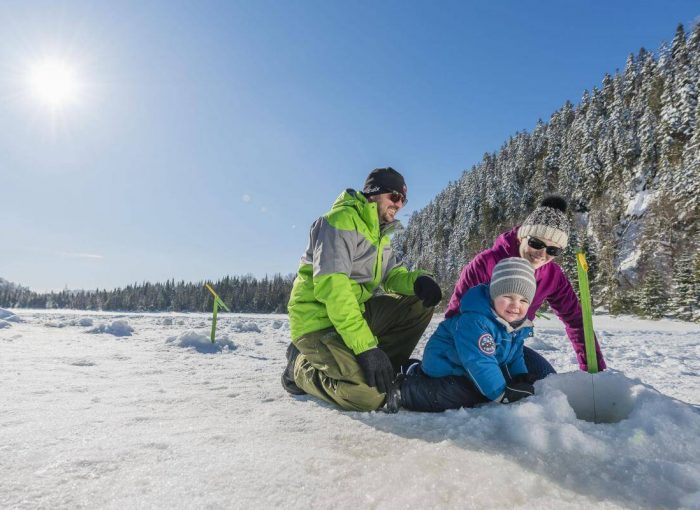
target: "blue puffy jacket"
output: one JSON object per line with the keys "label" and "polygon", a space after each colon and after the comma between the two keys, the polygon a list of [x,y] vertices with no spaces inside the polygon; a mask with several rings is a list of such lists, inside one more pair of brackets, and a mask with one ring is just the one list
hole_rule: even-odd
{"label": "blue puffy jacket", "polygon": [[491,400],[500,400],[506,388],[506,376],[510,378],[527,372],[523,357],[523,341],[534,333],[532,322],[526,319],[522,325],[514,329],[504,320],[497,316],[491,305],[488,284],[481,284],[470,289],[461,299],[459,314],[443,321],[428,341],[423,355],[422,370],[431,377],[441,377],[453,375],[470,377],[481,393]]}

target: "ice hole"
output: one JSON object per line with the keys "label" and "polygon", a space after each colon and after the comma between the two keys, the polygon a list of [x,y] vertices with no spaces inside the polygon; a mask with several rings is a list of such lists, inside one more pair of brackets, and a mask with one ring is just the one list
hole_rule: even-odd
{"label": "ice hole", "polygon": [[616,423],[628,418],[634,407],[636,399],[632,388],[636,383],[620,374],[608,372],[593,374],[579,372],[552,376],[544,381],[547,386],[558,389],[565,394],[578,419],[596,423]]}

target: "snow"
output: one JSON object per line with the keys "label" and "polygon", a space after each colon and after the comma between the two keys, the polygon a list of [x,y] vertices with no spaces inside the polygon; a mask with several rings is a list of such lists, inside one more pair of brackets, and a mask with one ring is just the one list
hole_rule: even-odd
{"label": "snow", "polygon": [[201,353],[213,353],[225,351],[233,351],[236,347],[233,342],[229,339],[227,335],[218,335],[212,343],[211,338],[206,332],[199,332],[190,330],[178,336],[173,336],[168,338],[167,343],[172,343],[184,348],[192,348]]}
{"label": "snow", "polygon": [[616,262],[618,270],[629,282],[638,282],[637,268],[642,254],[638,241],[642,233],[644,225],[640,220],[634,218],[632,219],[623,221],[624,229],[620,237],[619,247],[619,251],[616,257]]}
{"label": "snow", "polygon": [[657,193],[646,191],[648,190],[639,190],[629,201],[625,213],[626,218],[622,219],[620,224],[623,228],[618,245],[618,252],[615,258],[615,262],[618,270],[624,279],[631,284],[638,284],[638,279],[637,270],[640,258],[642,254],[638,241],[642,233],[645,221],[641,220],[649,206],[657,197]]}
{"label": "snow", "polygon": [[260,333],[261,331],[258,326],[255,322],[235,322],[232,327],[234,331],[239,332],[253,332]]}
{"label": "snow", "polygon": [[656,195],[655,193],[651,193],[645,190],[640,190],[629,201],[625,214],[626,216],[641,217],[654,199]]}
{"label": "snow", "polygon": [[95,334],[100,334],[104,333],[119,337],[127,336],[131,336],[134,330],[134,328],[130,326],[128,322],[124,320],[117,320],[108,325],[103,323],[87,332]]}
{"label": "snow", "polygon": [[[114,314],[93,312],[17,310],[21,320],[0,333],[0,507],[181,508],[498,508],[700,508],[700,326],[688,323],[595,315],[594,324],[611,370],[594,376],[575,371],[573,352],[558,319],[536,319],[536,335],[529,345],[539,348],[561,374],[537,383],[535,397],[507,406],[493,404],[476,409],[427,414],[402,411],[397,414],[343,412],[307,396],[291,397],[279,385],[290,331],[284,315],[220,314],[214,348],[209,340],[210,314]],[[576,418],[581,412],[574,388],[584,391],[594,383],[600,397],[614,400],[619,421],[599,424]],[[131,336],[118,337],[105,331],[119,322],[131,328]],[[87,319],[106,327],[103,334],[89,334]],[[416,353],[438,324],[434,319]]]}
{"label": "snow", "polygon": [[20,320],[18,316],[12,312],[8,310],[1,308],[0,309],[0,320],[3,320],[9,322],[19,322]]}
{"label": "snow", "polygon": [[618,266],[618,270],[626,274],[637,267],[639,260],[641,256],[641,250],[637,248],[625,253]]}

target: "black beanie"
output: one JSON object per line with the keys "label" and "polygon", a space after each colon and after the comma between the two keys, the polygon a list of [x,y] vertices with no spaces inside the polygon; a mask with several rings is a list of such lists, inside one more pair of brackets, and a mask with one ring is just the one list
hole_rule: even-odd
{"label": "black beanie", "polygon": [[371,196],[394,191],[402,193],[407,198],[407,188],[403,176],[392,167],[374,169],[367,177],[362,193],[366,196]]}

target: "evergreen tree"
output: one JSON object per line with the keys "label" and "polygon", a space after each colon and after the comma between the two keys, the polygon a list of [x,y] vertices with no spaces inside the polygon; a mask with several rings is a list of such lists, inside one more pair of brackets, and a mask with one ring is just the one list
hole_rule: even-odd
{"label": "evergreen tree", "polygon": [[678,318],[684,320],[693,320],[700,306],[696,289],[697,284],[695,270],[695,258],[700,258],[697,254],[694,258],[691,254],[686,254],[679,258],[674,268],[674,274],[672,292],[672,298],[670,304],[673,315]]}
{"label": "evergreen tree", "polygon": [[668,294],[663,280],[657,271],[649,271],[646,275],[639,297],[638,305],[642,316],[654,319],[658,319],[663,317],[667,310]]}

